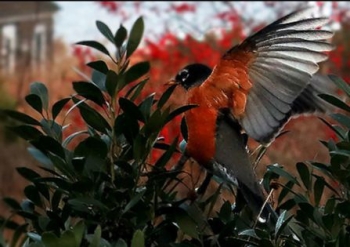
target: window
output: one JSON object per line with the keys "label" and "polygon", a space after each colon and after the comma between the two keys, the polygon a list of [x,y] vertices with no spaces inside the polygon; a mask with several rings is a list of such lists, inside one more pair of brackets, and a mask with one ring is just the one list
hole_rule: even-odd
{"label": "window", "polygon": [[16,51],[16,42],[17,44],[16,37],[16,29],[15,25],[11,24],[3,26],[2,31],[2,37],[1,58],[1,69],[2,67],[4,73],[10,73],[14,72],[15,67]]}
{"label": "window", "polygon": [[32,48],[32,61],[34,65],[40,65],[44,63],[45,62],[46,52],[46,29],[44,25],[42,24],[37,24],[35,27],[33,35]]}

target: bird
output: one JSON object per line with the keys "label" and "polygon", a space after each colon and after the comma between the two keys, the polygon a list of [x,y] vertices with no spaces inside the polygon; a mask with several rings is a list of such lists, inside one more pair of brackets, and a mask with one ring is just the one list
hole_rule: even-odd
{"label": "bird", "polygon": [[330,22],[326,17],[310,17],[314,9],[307,7],[293,12],[275,21],[248,37],[241,43],[234,46],[224,53],[213,69],[203,64],[193,64],[186,66],[178,72],[174,79],[170,80],[167,84],[181,85],[187,92],[187,104],[197,105],[184,113],[185,122],[187,127],[187,137],[184,155],[194,159],[212,174],[219,176],[236,185],[241,196],[256,215],[260,216],[265,220],[271,219],[275,224],[278,216],[271,205],[265,203],[265,196],[250,163],[246,145],[246,136],[266,146],[270,145],[281,131],[290,118],[306,113],[325,112],[327,108],[326,104],[316,96],[321,92],[327,91],[330,84],[329,78],[319,74],[319,63],[328,59],[327,53],[335,48],[327,41],[333,36],[333,32],[319,28]]}

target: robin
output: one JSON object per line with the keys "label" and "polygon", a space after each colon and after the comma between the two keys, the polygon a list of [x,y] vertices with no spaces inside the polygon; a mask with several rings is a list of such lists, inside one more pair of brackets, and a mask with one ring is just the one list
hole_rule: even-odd
{"label": "robin", "polygon": [[328,22],[328,18],[315,18],[309,17],[313,9],[305,8],[281,18],[245,39],[242,43],[231,48],[223,55],[218,63],[212,70],[203,64],[192,64],[183,68],[169,84],[178,84],[187,90],[188,98],[187,103],[198,106],[185,112],[185,121],[188,129],[187,144],[184,152],[185,156],[194,158],[200,165],[205,167],[211,174],[217,175],[237,185],[239,193],[254,213],[261,216],[263,220],[272,218],[273,222],[277,222],[277,215],[269,204],[264,205],[265,197],[252,168],[246,148],[246,135],[264,145],[269,145],[280,132],[283,127],[291,117],[306,113],[323,112],[327,109],[327,104],[317,97],[318,93],[329,87],[330,82],[327,77],[317,74],[319,68],[318,63],[324,61],[329,57],[324,53],[332,50],[333,46],[326,41],[332,37],[333,33],[319,28]]}

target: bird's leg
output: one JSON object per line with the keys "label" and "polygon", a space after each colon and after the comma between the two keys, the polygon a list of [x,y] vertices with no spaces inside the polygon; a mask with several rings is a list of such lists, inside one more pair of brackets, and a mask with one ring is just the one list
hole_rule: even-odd
{"label": "bird's leg", "polygon": [[206,176],[200,187],[196,190],[196,193],[199,195],[204,195],[205,192],[210,182],[213,175],[212,173],[207,171],[206,174]]}

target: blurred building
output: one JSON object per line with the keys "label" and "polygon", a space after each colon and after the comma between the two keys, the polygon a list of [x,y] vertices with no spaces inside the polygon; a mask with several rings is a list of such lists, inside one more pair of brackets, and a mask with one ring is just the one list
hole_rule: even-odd
{"label": "blurred building", "polygon": [[48,1],[44,2],[34,1],[23,2],[19,1],[0,1],[0,73],[9,75],[14,73],[16,71],[23,69],[33,68],[35,69],[43,67],[51,61],[53,52],[53,39],[54,15],[59,9],[55,3]]}

